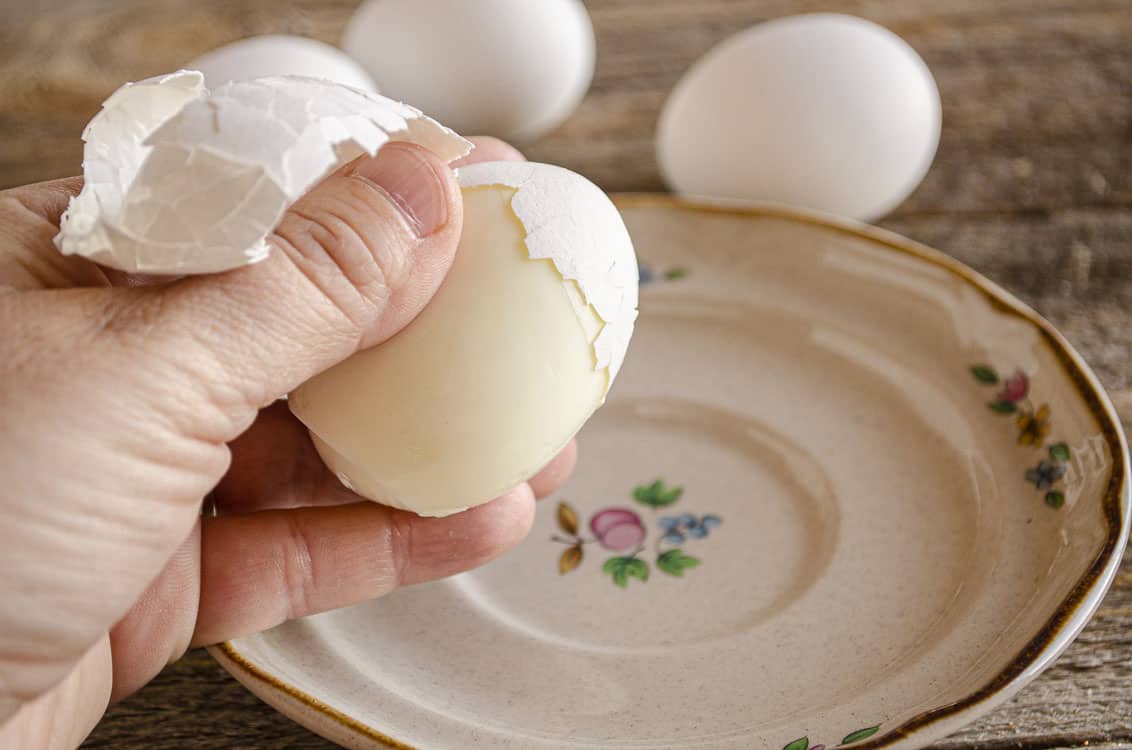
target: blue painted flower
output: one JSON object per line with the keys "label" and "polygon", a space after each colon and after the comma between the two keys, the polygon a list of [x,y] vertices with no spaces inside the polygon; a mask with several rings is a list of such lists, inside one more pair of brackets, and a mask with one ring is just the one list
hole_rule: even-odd
{"label": "blue painted flower", "polygon": [[661,540],[672,545],[681,545],[685,540],[685,535],[675,530],[666,534]]}
{"label": "blue painted flower", "polygon": [[697,520],[695,516],[690,514],[683,514],[678,517],[678,520],[681,525],[688,527],[694,526],[697,524]]}
{"label": "blue painted flower", "polygon": [[1040,490],[1048,490],[1067,473],[1067,467],[1063,464],[1059,464],[1046,460],[1042,460],[1037,466],[1027,470],[1025,476],[1026,479],[1034,484]]}
{"label": "blue painted flower", "polygon": [[678,528],[681,524],[679,517],[669,516],[658,518],[658,523],[661,529],[667,531],[671,531]]}
{"label": "blue painted flower", "polygon": [[708,529],[715,528],[721,525],[722,520],[718,515],[710,514],[703,517],[700,522],[701,525]]}
{"label": "blue painted flower", "polygon": [[709,530],[705,527],[701,525],[696,525],[688,527],[687,532],[692,538],[701,539],[708,536]]}

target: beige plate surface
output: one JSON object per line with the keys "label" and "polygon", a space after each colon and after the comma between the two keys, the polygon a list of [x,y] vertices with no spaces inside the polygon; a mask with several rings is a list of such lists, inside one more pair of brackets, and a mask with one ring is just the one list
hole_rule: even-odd
{"label": "beige plate surface", "polygon": [[993,284],[943,256],[891,235],[780,209],[718,210],[659,197],[620,198],[646,277],[637,334],[609,402],[582,432],[583,462],[562,495],[544,502],[530,537],[516,552],[478,571],[225,644],[213,654],[253,692],[306,726],[349,747],[480,748],[663,748],[804,750],[922,746],[993,708],[1046,667],[1084,625],[1115,573],[1129,531],[1128,452],[1117,420],[1096,379],[1053,328]]}

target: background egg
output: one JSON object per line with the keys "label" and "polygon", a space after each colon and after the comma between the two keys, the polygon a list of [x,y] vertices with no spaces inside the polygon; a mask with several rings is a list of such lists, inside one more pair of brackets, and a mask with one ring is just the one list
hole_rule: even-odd
{"label": "background egg", "polygon": [[925,63],[907,43],[885,28],[862,19],[836,14],[814,14],[783,18],[752,27],[722,42],[691,68],[667,100],[658,125],[657,152],[660,169],[671,188],[683,194],[726,199],[776,201],[867,221],[891,211],[917,187],[931,165],[940,138],[941,107],[938,89]]}
{"label": "background egg", "polygon": [[243,81],[261,77],[280,75],[299,75],[332,81],[370,92],[378,91],[373,81],[361,66],[337,48],[310,38],[281,35],[265,35],[240,40],[207,53],[187,64],[185,68],[201,71],[209,88],[214,88],[230,81]]}
{"label": "background egg", "polygon": [[347,26],[342,43],[343,49],[363,64],[387,96],[412,104],[461,133],[487,134],[515,140],[529,140],[554,128],[574,110],[589,88],[594,66],[594,35],[588,15],[580,0],[369,0],[360,7]]}

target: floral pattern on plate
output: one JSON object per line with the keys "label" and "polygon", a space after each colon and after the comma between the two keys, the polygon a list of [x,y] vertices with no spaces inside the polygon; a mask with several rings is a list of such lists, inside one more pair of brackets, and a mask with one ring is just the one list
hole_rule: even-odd
{"label": "floral pattern on plate", "polygon": [[[1020,368],[1004,380],[991,365],[979,364],[970,368],[973,376],[981,385],[999,387],[996,397],[988,405],[993,412],[1001,415],[1014,417],[1018,433],[1018,444],[1039,449],[1045,447],[1046,440],[1052,428],[1050,407],[1046,403],[1036,407],[1030,398],[1030,379]],[[1071,450],[1065,442],[1055,442],[1047,448],[1048,458],[1040,459],[1036,465],[1026,470],[1025,479],[1034,484],[1037,490],[1044,491],[1046,504],[1055,509],[1063,508],[1066,496],[1059,485],[1067,473]]]}
{"label": "floral pattern on plate", "polygon": [[[874,725],[874,726],[852,732],[843,738],[841,742],[835,747],[842,747],[862,741],[872,736],[878,732],[880,725]],[[802,737],[791,742],[785,745],[783,750],[826,750],[827,746],[823,744],[811,745],[808,737]]]}
{"label": "floral pattern on plate", "polygon": [[689,269],[682,267],[672,267],[659,271],[646,264],[641,263],[639,267],[639,285],[643,286],[660,281],[676,281],[684,278],[689,275]]}
{"label": "floral pattern on plate", "polygon": [[[567,546],[559,558],[558,570],[561,576],[578,569],[585,557],[585,546],[595,543],[613,553],[622,553],[605,559],[601,570],[619,587],[627,589],[631,578],[647,583],[652,569],[643,556],[650,529],[636,508],[612,507],[599,510],[590,517],[588,528],[592,536],[582,536],[580,520],[576,510],[567,502],[561,501],[557,507],[556,523],[562,533],[552,535],[551,540]],[[657,531],[654,544],[656,569],[669,576],[682,578],[685,571],[698,566],[702,560],[683,551],[682,546],[690,540],[702,540],[723,523],[717,514],[696,515],[688,513],[659,516],[659,510],[676,504],[684,494],[684,487],[670,487],[660,478],[650,483],[637,485],[630,494],[636,502],[653,510]]]}

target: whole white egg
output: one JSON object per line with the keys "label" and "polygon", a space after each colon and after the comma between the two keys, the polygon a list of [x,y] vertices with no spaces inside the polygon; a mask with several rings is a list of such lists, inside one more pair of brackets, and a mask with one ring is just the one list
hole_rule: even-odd
{"label": "whole white egg", "polygon": [[530,140],[552,129],[572,113],[587,92],[593,73],[595,44],[592,26],[581,0],[368,0],[358,9],[345,30],[341,47],[366,68],[386,96],[413,104],[460,133],[493,135],[517,141]]}
{"label": "whole white egg", "polygon": [[764,200],[789,204],[868,221],[890,212],[918,186],[933,161],[941,132],[941,105],[938,90],[927,65],[905,41],[881,26],[859,18],[836,14],[812,14],[777,19],[745,30],[717,45],[683,77],[665,104],[658,126],[657,155],[662,174],[672,189],[686,195],[742,201]]}
{"label": "whole white egg", "polygon": [[331,81],[369,92],[377,92],[377,88],[367,72],[354,60],[337,48],[310,38],[282,35],[266,35],[243,39],[216,49],[197,58],[186,65],[188,69],[204,73],[206,86],[214,88],[230,81],[244,81],[271,76],[296,75]]}

